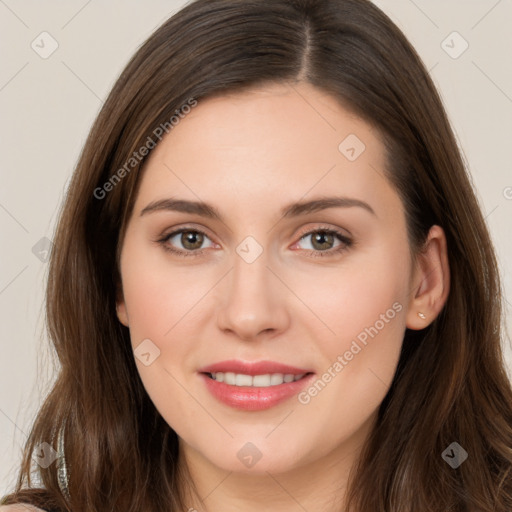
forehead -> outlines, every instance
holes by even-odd
[[[308,195],[347,194],[366,197],[380,202],[398,199],[384,175],[386,160],[385,148],[374,128],[345,108],[332,96],[308,84],[275,84],[242,92],[203,99],[174,126],[151,153],[146,163],[138,198],[139,203],[178,194],[210,201],[221,205],[236,197],[259,199],[267,204],[297,200]]]

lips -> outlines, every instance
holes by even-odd
[[[273,407],[299,393],[312,379],[314,374],[310,369],[301,368],[270,361],[248,362],[236,360],[218,362],[199,369],[200,375],[208,390],[217,400],[231,407],[248,411],[258,411]]]
[[[312,373],[312,369],[299,368],[276,362],[270,361],[247,362],[239,360],[229,360],[216,363],[199,369],[199,373],[233,372],[231,373],[249,375],[253,376],[267,374],[289,374],[298,375]]]

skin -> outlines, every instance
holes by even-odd
[[[432,227],[423,253],[411,261],[403,206],[396,191],[384,177],[385,151],[377,130],[342,107],[336,99],[306,83],[271,85],[246,92],[202,100],[162,141],[150,154],[122,246],[121,257],[122,292],[118,304],[118,319],[130,329],[133,349],[148,338],[161,353],[148,367],[135,359],[145,388],[160,413],[179,436],[181,453],[204,504],[184,486],[188,505],[195,510],[222,511],[262,511],[271,500],[274,510],[335,511],[342,506],[349,473],[376,419],[377,410],[391,384],[398,360],[405,328],[422,329],[432,322],[444,305],[450,287],[445,235],[439,226]],[[240,411],[220,403],[209,393],[197,372],[201,366],[228,359],[272,360],[311,370],[320,378],[365,328],[373,325],[397,302],[402,308],[307,405],[293,398],[266,411]],[[333,208],[283,219],[279,211],[288,204],[335,194],[368,202],[375,215],[360,207]],[[141,212],[151,202],[170,197],[210,203],[222,213],[223,221],[176,211]],[[340,253],[332,252],[343,244],[335,237],[319,247],[307,232],[335,229],[354,241]],[[337,146],[350,134],[355,134],[367,147],[355,161],[349,161]],[[253,263],[247,263],[235,249],[250,234],[264,251]],[[191,248],[178,235],[164,243],[158,240],[178,229],[206,231],[207,237]],[[248,441],[255,445],[263,456],[251,469],[244,466],[236,454]],[[165,245],[191,252],[205,249],[197,256],[181,257],[165,250]],[[323,248],[332,251],[322,257],[313,256]]]

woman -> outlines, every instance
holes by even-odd
[[[39,413],[25,451],[17,488],[4,500],[6,512],[29,503],[45,510],[152,510],[224,510],[395,511],[510,511],[512,507],[512,393],[502,360],[500,285],[491,241],[438,94],[418,56],[395,25],[370,2],[358,0],[305,0],[253,1],[199,0],[182,9],[151,36],[119,77],[86,142],[60,218],[50,268],[47,297],[48,328],[62,367],[53,389]],[[43,485],[35,487],[29,478],[33,459]]]

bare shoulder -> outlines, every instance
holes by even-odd
[[[26,504],[23,504],[19,503],[21,504],[7,505],[0,506],[0,512],[45,512],[40,509],[34,506]]]

